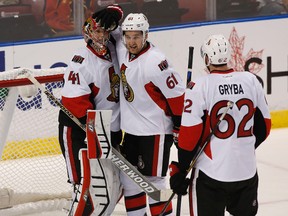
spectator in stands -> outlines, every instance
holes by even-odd
[[[61,31],[70,31],[74,29],[74,24],[71,16],[72,8],[71,10],[72,0],[48,0],[50,1],[46,1],[45,12],[45,20],[47,24],[54,32]]]
[[[259,15],[266,15],[264,16],[271,15],[276,15],[287,14],[288,12],[287,8],[283,1],[281,0],[263,0],[264,5],[259,9]],[[286,3],[287,5],[287,0]]]
[[[288,8],[288,0],[282,0],[282,1],[285,6],[287,10]]]
[[[258,1],[254,0],[217,0],[217,19],[237,18],[245,17],[249,17],[257,15],[258,11],[257,10],[259,3]]]

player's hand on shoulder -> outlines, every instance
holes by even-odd
[[[104,29],[112,31],[116,29],[118,26],[120,21],[123,17],[123,12],[122,8],[118,5],[116,4],[112,4],[114,5],[110,5],[103,9],[94,13],[91,17],[95,18],[97,23],[101,23],[100,24]]]
[[[181,171],[177,162],[174,161],[173,160],[169,166],[170,176],[170,187],[173,191],[175,193],[179,195],[186,195],[187,193],[188,188],[189,184],[189,180],[190,179],[186,178],[186,172]]]

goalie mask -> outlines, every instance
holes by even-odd
[[[100,55],[105,55],[107,51],[107,44],[109,40],[109,34],[110,32],[105,30],[98,24],[94,18],[90,17],[85,21],[85,22],[83,26],[83,33],[85,42],[91,45],[92,48]]]
[[[122,27],[123,36],[125,31],[142,31],[143,35],[143,45],[145,44],[146,40],[146,35],[149,31],[149,25],[147,17],[144,14],[140,13],[129,13],[123,22],[121,27]],[[126,45],[125,38],[126,37],[123,37],[123,40]]]
[[[201,57],[204,59],[206,67],[207,66],[211,65],[209,64],[216,65],[220,65],[227,64],[229,60],[230,54],[229,42],[228,41],[223,35],[211,35],[205,40],[203,45],[201,47]],[[205,60],[206,56],[208,57],[208,61]]]

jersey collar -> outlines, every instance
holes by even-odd
[[[136,59],[143,54],[149,50],[150,48],[151,47],[149,42],[147,40],[147,46],[143,49],[137,54],[135,54],[129,53],[129,62],[130,62]]]
[[[234,72],[234,69],[230,68],[232,69],[224,70],[220,70],[222,71],[216,70],[214,70],[209,73],[212,74],[225,74],[229,73]]]

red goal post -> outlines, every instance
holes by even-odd
[[[70,199],[72,189],[67,182],[67,175],[65,163],[58,141],[58,117],[59,107],[49,100],[43,92],[35,87],[28,79],[21,76],[21,72],[26,69],[20,68],[0,73],[0,174],[0,215],[5,212],[7,207],[12,207],[16,205],[43,200],[62,199]],[[60,92],[63,85],[63,76],[65,68],[54,68],[52,69],[29,69],[35,78],[49,91],[60,100]]]

